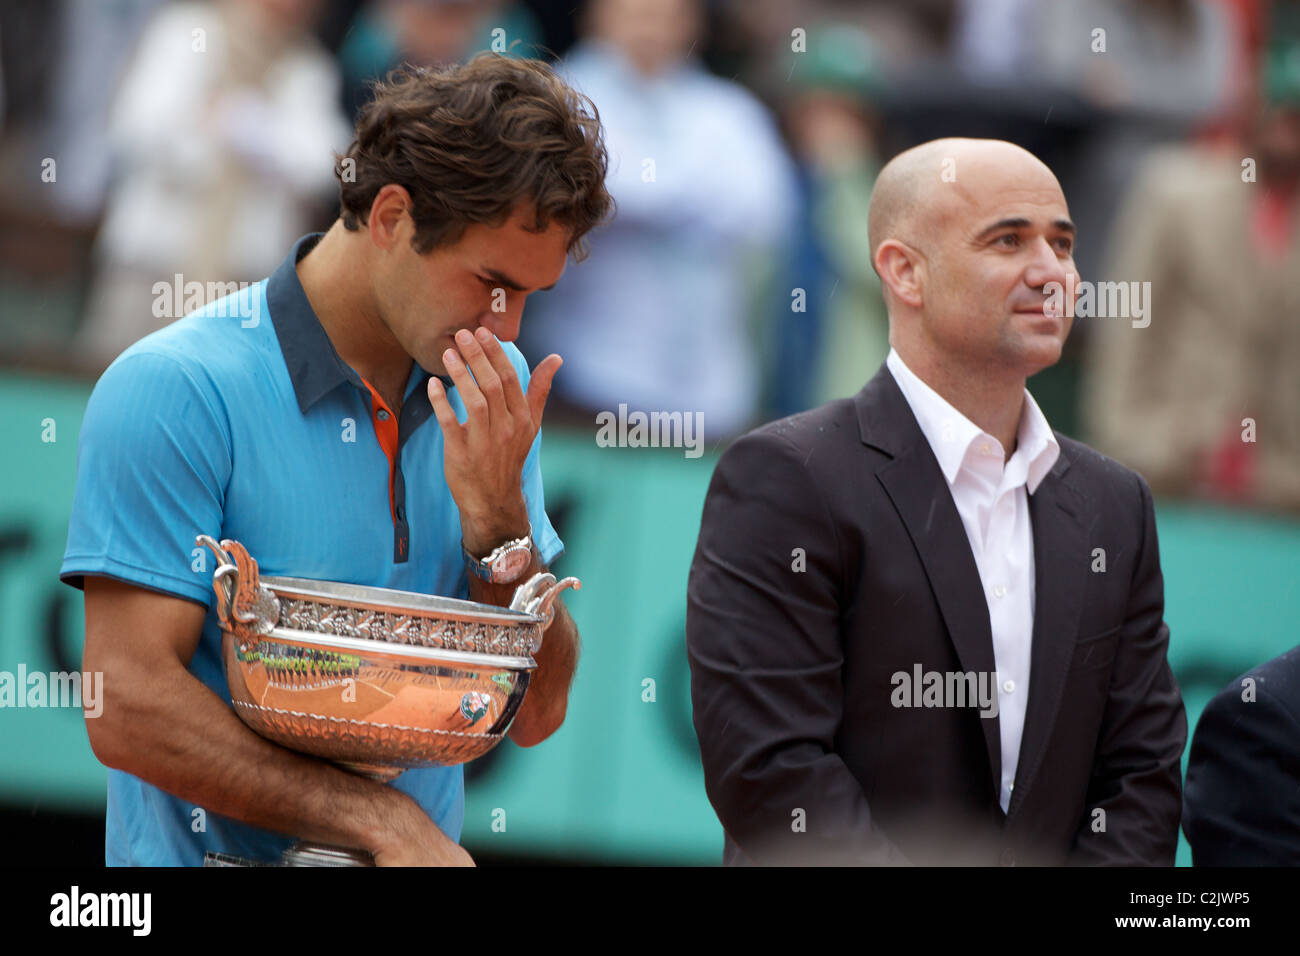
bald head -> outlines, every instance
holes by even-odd
[[[883,167],[873,188],[869,210],[869,242],[873,269],[881,242],[894,238],[928,254],[936,237],[965,217],[975,214],[986,198],[1017,186],[1060,191],[1060,186],[1049,168],[1025,149],[1003,140],[956,138],[935,139],[900,153]]]
[[[1005,141],[949,138],[925,143],[894,158],[880,171],[868,211],[872,264],[880,278],[889,317],[891,347],[925,382],[942,382],[941,395],[967,395],[991,388],[1017,409],[1026,377],[1058,361],[1073,315],[1057,313],[1059,296],[1077,288],[1073,259],[1075,232],[1059,182],[1045,165],[1026,150]]]

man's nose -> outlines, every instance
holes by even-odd
[[[1067,274],[1072,271],[1071,258],[1062,259],[1058,253],[1046,239],[1040,237],[1032,248],[1032,259],[1026,270],[1025,281],[1031,288],[1040,289],[1052,282],[1065,286]]]
[[[501,341],[513,342],[518,336],[523,310],[523,295],[508,297],[505,310],[501,312],[489,311],[483,314],[480,319],[480,325],[486,328]]]

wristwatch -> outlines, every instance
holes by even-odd
[[[530,528],[529,534],[522,538],[509,540],[500,545],[484,558],[480,559],[471,554],[462,543],[462,553],[470,572],[483,580],[498,584],[509,584],[519,579],[531,565],[534,551]]]

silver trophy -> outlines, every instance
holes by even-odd
[[[555,598],[567,587],[581,588],[579,580],[540,572],[518,587],[509,608],[390,589],[286,577],[259,577],[257,563],[239,542],[200,535],[195,542],[213,549],[219,562],[213,577],[228,686],[236,714],[256,733],[289,749],[331,761],[349,770],[386,783],[407,769],[456,765],[483,755],[504,737],[524,698],[544,632],[553,619]],[[365,850],[299,841],[283,853],[279,866],[373,866]],[[234,857],[210,852],[204,865],[259,865]]]

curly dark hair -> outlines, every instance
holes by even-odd
[[[483,52],[464,64],[436,70],[402,66],[374,85],[374,97],[359,113],[353,142],[343,156],[336,156],[335,174],[340,184],[341,218],[346,229],[356,230],[366,223],[375,196],[386,183],[404,186],[411,198],[415,234],[412,245],[419,254],[459,240],[470,223],[500,226],[521,203],[531,203],[536,211],[534,230],[543,233],[553,219],[573,231],[568,249],[578,261],[588,254],[582,237],[613,211],[613,201],[605,187],[608,158],[597,110],[591,100],[570,88],[544,62]]]

